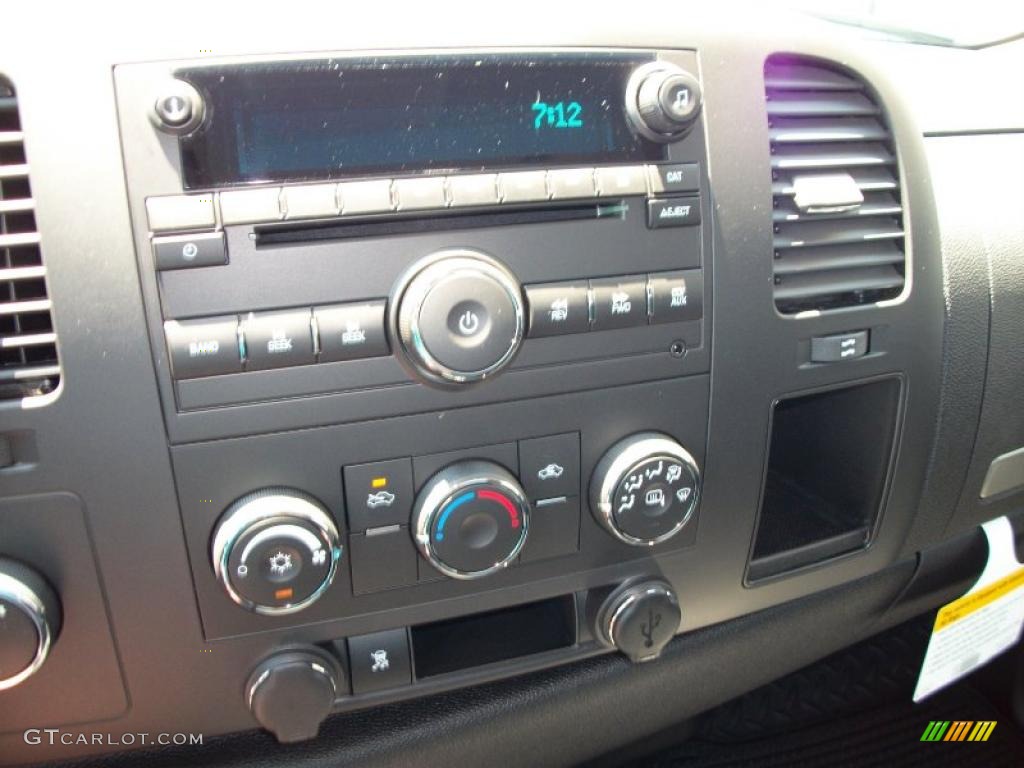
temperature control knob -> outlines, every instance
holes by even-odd
[[[229,597],[243,608],[262,615],[290,614],[306,608],[318,599],[332,582],[342,550],[338,530],[328,511],[313,498],[299,491],[283,488],[269,488],[243,496],[226,510],[214,534],[212,546],[212,560],[215,573]]]
[[[635,434],[618,442],[602,457],[595,470],[591,483],[591,506],[597,520],[607,531],[620,540],[631,545],[650,546],[671,538],[688,522],[697,504],[700,487],[699,469],[693,457],[677,442],[668,436],[653,432]]]
[[[415,541],[422,555],[438,570],[451,577],[459,579],[475,579],[500,570],[516,559],[526,540],[529,520],[529,506],[526,496],[517,479],[501,466],[487,461],[473,460],[454,464],[434,475],[423,488],[416,501],[413,514]]]
[[[0,556],[0,691],[12,688],[29,678],[41,668],[61,627],[61,609],[57,595],[40,575],[23,563]]]
[[[392,335],[398,339],[399,358],[413,374],[431,383],[449,387],[474,383],[496,375],[512,361],[522,342],[525,323],[522,289],[516,277],[500,262],[480,252],[464,249],[437,252],[417,262],[400,281],[390,304],[389,324]]]
[[[702,99],[700,84],[692,74],[673,64],[657,60],[635,70],[628,83],[626,91],[626,112],[636,131],[645,137],[661,143],[676,141],[684,135],[696,119],[701,109]]]

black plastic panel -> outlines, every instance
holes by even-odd
[[[707,418],[708,377],[696,376],[677,380],[398,418],[176,447],[172,450],[186,535],[206,636],[211,639],[256,632],[279,634],[290,627],[306,626],[308,639],[315,641],[360,633],[370,620],[390,628],[523,601],[521,585],[540,583],[547,596],[575,592],[583,582],[600,579],[598,568],[631,562],[642,570],[649,559],[690,546],[696,540],[700,519],[696,515],[676,537],[650,550],[617,542],[591,516],[588,499],[591,473],[604,452],[622,437],[649,429],[674,436],[703,466]],[[501,461],[515,471],[515,445],[500,447],[510,441],[578,431],[580,435],[581,485],[576,492],[582,503],[579,553],[514,565],[506,571],[478,581],[462,582],[446,578],[370,594],[353,594],[350,577],[351,557],[346,550],[337,578],[322,599],[309,608],[293,616],[265,617],[251,614],[232,603],[216,581],[210,562],[210,536],[223,510],[238,497],[264,486],[294,487],[319,499],[331,512],[340,529],[347,531],[341,479],[343,466],[413,456],[417,484],[451,461],[475,457]],[[421,563],[420,574],[435,575],[432,568]]]
[[[758,580],[866,547],[873,530],[889,476],[894,438],[898,428],[901,382],[896,377],[783,400],[774,407],[765,487],[748,579]]]

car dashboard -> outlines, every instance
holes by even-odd
[[[1024,359],[1021,355],[1024,131],[1021,40],[975,51],[867,39],[831,24],[770,9],[629,19],[596,18],[569,5],[503,19],[444,24],[416,13],[359,17],[296,3],[286,17],[254,8],[240,27],[211,7],[207,26],[183,18],[75,35],[76,9],[57,38],[43,8],[7,8],[0,63],[0,609],[0,764],[133,759],[139,748],[176,749],[177,761],[200,764],[577,764],[634,743],[963,594],[985,565],[979,523],[1018,512],[1024,490]]]

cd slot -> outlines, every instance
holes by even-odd
[[[429,213],[387,214],[329,221],[259,226],[255,227],[255,244],[257,248],[302,243],[358,238],[362,239],[455,230],[468,230],[515,225],[592,220],[624,220],[628,205],[626,201],[619,199],[599,202],[583,202],[558,204],[510,206],[499,210],[455,210],[433,211]]]

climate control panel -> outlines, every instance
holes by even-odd
[[[392,460],[344,468],[349,513],[337,522],[322,502],[302,491],[284,487],[262,489],[244,495],[226,508],[213,533],[209,560],[225,595],[242,609],[267,617],[293,614],[312,606],[330,587],[346,551],[340,532],[348,522],[353,593],[368,595],[447,578],[466,582],[492,576],[512,566],[578,554],[581,539],[580,492],[580,434],[566,433],[444,454]],[[646,431],[619,440],[599,459],[589,480],[592,519],[610,538],[632,547],[650,547],[670,541],[691,519],[699,500],[700,472],[696,459],[671,436]]]

